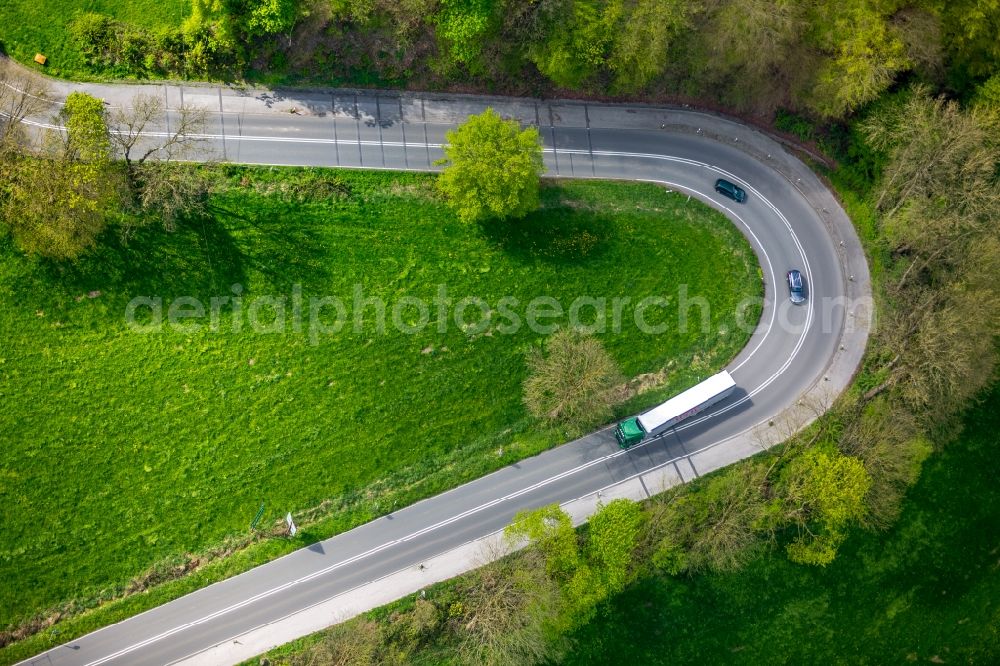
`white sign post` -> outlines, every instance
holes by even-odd
[[[292,515],[289,511],[286,516],[286,522],[288,525],[289,535],[295,537],[297,530],[297,528],[293,520]]]

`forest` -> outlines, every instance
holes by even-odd
[[[566,95],[696,101],[765,117],[782,108],[826,119],[843,119],[901,83],[918,80],[965,101],[995,72],[1000,53],[1000,7],[995,0],[842,1],[621,0],[194,0],[181,25],[140,26],[113,15],[78,11],[65,18],[69,38],[86,62],[82,75],[117,78],[223,78],[286,84],[295,83],[446,89],[532,95]],[[18,2],[7,10],[16,19]]]

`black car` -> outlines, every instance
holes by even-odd
[[[718,179],[715,184],[715,190],[719,193],[740,203],[745,202],[747,195],[744,189],[724,179]]]
[[[789,289],[791,303],[798,304],[802,303],[806,300],[805,295],[805,289],[804,280],[799,270],[793,269],[787,272],[786,277]]]

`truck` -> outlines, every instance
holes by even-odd
[[[724,370],[661,404],[637,416],[622,421],[616,426],[615,435],[620,447],[625,450],[639,443],[648,437],[660,434],[688,418],[723,400],[732,394],[736,386],[735,382],[729,373]]]

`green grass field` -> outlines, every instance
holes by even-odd
[[[333,295],[350,302],[354,284],[392,304],[404,296],[432,297],[443,283],[454,300],[476,295],[494,306],[503,295],[526,301],[547,294],[567,305],[575,297],[674,295],[680,283],[712,303],[712,330],[642,334],[631,322],[632,306],[625,306],[622,331],[599,336],[628,375],[651,372],[674,361],[667,385],[630,403],[655,400],[725,363],[747,340],[731,321],[737,301],[761,294],[757,264],[746,242],[724,216],[649,184],[563,182],[543,188],[544,209],[521,222],[464,227],[432,195],[432,177],[415,174],[216,168],[223,185],[213,197],[213,219],[181,226],[174,234],[145,229],[124,248],[115,241],[72,268],[25,260],[4,240],[0,252],[0,402],[0,627],[72,598],[86,598],[137,575],[157,562],[218,543],[228,535],[244,533],[262,501],[267,503],[263,524],[328,500],[343,517],[302,538],[318,538],[555,444],[565,435],[531,422],[520,401],[525,351],[545,337],[523,328],[515,335],[436,327],[435,319],[419,334],[346,328],[311,345],[307,328],[282,334],[232,330],[233,313],[224,308],[217,331],[135,333],[123,321],[127,302],[134,297],[232,296],[231,285],[242,284],[245,314],[254,297],[290,295],[298,284],[304,297]],[[677,321],[669,308],[659,316]]]
[[[999,663],[1000,657],[1000,487],[996,482],[997,433],[1000,429],[1000,388],[998,384],[986,401],[967,415],[964,436],[927,462],[919,483],[910,491],[900,522],[886,534],[857,533],[842,549],[835,562],[824,570],[797,566],[778,554],[759,558],[743,572],[730,575],[702,575],[690,579],[654,578],[640,581],[607,608],[601,617],[576,635],[571,664],[619,663],[664,664],[690,663],[803,664]]]
[[[94,72],[88,69],[78,48],[69,35],[68,25],[77,14],[84,12],[99,12],[148,29],[177,28],[190,11],[190,0],[4,0],[0,5],[0,46],[9,54],[20,62],[36,67],[32,62],[36,53],[44,53],[49,59],[45,67],[38,69],[54,76],[82,79],[94,79]]]

